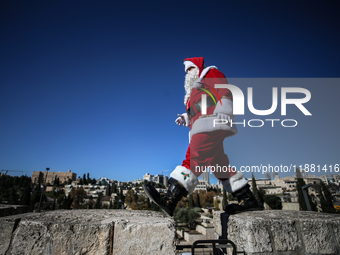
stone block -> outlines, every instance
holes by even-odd
[[[213,219],[212,224],[213,222],[213,227],[215,228],[215,232],[219,235],[217,236],[222,236],[222,229],[221,218],[221,214],[225,214],[224,213],[223,211],[214,211],[213,215]]]
[[[261,220],[248,216],[245,218],[233,217],[229,217],[228,228],[228,238],[235,243],[239,250],[247,252],[247,253],[252,252],[254,253],[259,252],[263,253],[264,252],[272,252],[272,248],[270,242],[270,237],[266,227]]]
[[[199,240],[205,240],[207,239],[206,236],[205,236],[201,234],[192,234],[188,232],[184,232],[184,237],[185,241],[191,244],[196,241]]]
[[[0,227],[2,231],[0,241],[0,254],[18,254],[23,255],[28,254],[61,255],[100,254],[100,255],[123,254],[175,254],[175,229],[173,220],[161,213],[146,211],[112,210],[79,210],[57,211],[25,214],[0,218]]]
[[[156,219],[150,215],[148,219],[138,217],[127,220],[123,220],[115,222],[114,233],[113,254],[160,254],[175,254],[175,227],[169,217],[167,221]]]
[[[14,218],[10,218],[8,219],[3,219],[0,224],[0,254],[5,254],[8,249],[9,249],[12,237],[12,234],[18,224],[19,220],[18,220]]]
[[[237,245],[238,251],[243,251],[249,254],[321,254],[340,254],[340,215],[323,213],[299,211],[266,210],[264,211],[245,212],[229,216],[227,226],[222,226],[221,221],[221,217],[225,217],[225,213],[217,212],[214,215],[214,224],[217,236],[222,236],[222,228],[227,229],[228,239],[232,241]]]
[[[299,237],[299,234],[295,226],[295,220],[291,220],[289,219],[285,220],[283,225],[282,220],[277,219],[273,219],[270,223],[270,228],[273,238],[274,245],[277,251],[290,251],[299,250],[301,247],[301,241]]]
[[[337,250],[335,243],[336,241],[332,236],[332,234],[328,227],[331,222],[329,220],[321,219],[302,219],[301,222],[301,232],[306,252],[310,253],[323,254],[335,254]]]

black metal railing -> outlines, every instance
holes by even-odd
[[[221,239],[215,240],[199,240],[195,241],[192,245],[177,245],[176,247],[177,251],[183,250],[186,249],[191,249],[191,255],[195,255],[199,254],[194,250],[201,249],[203,251],[198,253],[204,255],[205,254],[220,255],[224,255],[228,254],[227,249],[232,249],[231,253],[229,253],[229,254],[236,255],[237,253],[236,245],[231,241],[226,239]],[[206,251],[203,250],[206,249]]]

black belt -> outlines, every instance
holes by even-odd
[[[199,102],[195,104],[189,108],[188,108],[187,112],[191,119],[197,114],[201,112],[201,107],[202,101],[199,101]],[[211,97],[207,97],[207,108],[212,107],[210,106],[215,106],[215,102],[214,101]]]

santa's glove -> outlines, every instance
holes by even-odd
[[[175,120],[176,124],[178,124],[180,126],[185,125],[183,126],[188,127],[189,125],[189,121],[188,114],[186,113],[182,113],[184,114],[178,114],[179,117]]]

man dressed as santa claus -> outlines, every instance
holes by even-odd
[[[228,84],[225,76],[214,66],[205,67],[203,57],[197,57],[184,59],[184,65],[186,74],[184,87],[186,92],[184,99],[184,104],[186,108],[186,112],[179,115],[175,122],[181,126],[190,127],[190,131],[189,135],[190,139],[189,147],[182,165],[177,166],[170,175],[169,186],[166,194],[160,194],[152,185],[148,183],[143,186],[146,193],[150,199],[169,215],[172,216],[177,204],[181,199],[189,194],[192,194],[198,182],[198,177],[205,171],[210,171],[214,173],[215,177],[222,181],[224,188],[235,197],[237,198],[239,203],[228,205],[225,209],[228,213],[233,213],[250,210],[262,210],[249,187],[248,181],[244,176],[242,172],[237,172],[229,166],[229,161],[228,157],[224,152],[223,143],[224,139],[237,133],[236,125],[232,125],[233,113],[232,95],[229,89],[223,88],[216,88],[215,84]]]

